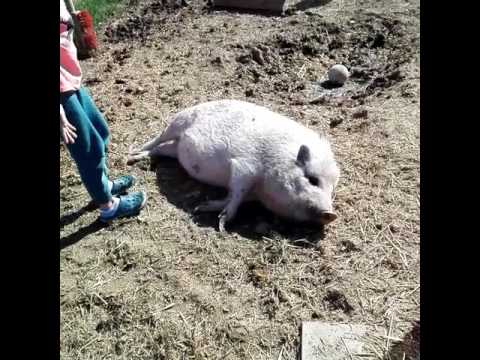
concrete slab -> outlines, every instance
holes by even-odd
[[[331,324],[314,321],[306,321],[302,323],[302,335],[301,360],[350,360],[355,359],[355,355],[363,353],[363,347],[362,337],[367,333],[367,327],[362,325],[336,324]]]

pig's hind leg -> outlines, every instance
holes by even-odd
[[[127,162],[128,165],[131,165],[145,158],[149,157],[151,158],[163,156],[177,158],[177,153],[178,143],[177,139],[172,141],[170,141],[163,143],[159,144],[155,147],[151,148],[150,150],[133,152],[130,153]]]
[[[176,158],[178,157],[178,140],[172,140],[174,141],[170,141],[159,144],[157,147],[153,148],[150,152],[150,157],[158,157],[162,156]]]
[[[177,157],[176,147],[180,138],[185,132],[194,122],[197,117],[197,111],[184,111],[174,116],[174,118],[163,132],[163,133],[143,145],[138,149],[134,149],[133,145],[129,147],[128,163],[132,163],[146,157],[161,156]]]

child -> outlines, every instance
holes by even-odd
[[[109,130],[104,118],[95,105],[86,89],[80,85],[82,75],[77,56],[77,51],[73,42],[73,21],[65,5],[64,0],[60,0],[60,132],[62,138],[77,166],[83,183],[93,200],[100,206],[100,220],[106,222],[122,217],[137,215],[146,204],[146,192],[136,192],[121,196],[135,183],[135,178],[129,174],[113,181],[108,180],[108,170],[106,166],[106,152],[109,139]]]

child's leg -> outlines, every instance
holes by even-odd
[[[107,123],[104,117],[101,113],[96,106],[87,89],[82,86],[77,93],[78,99],[84,111],[90,120],[93,126],[101,137],[107,147],[110,135]]]
[[[105,165],[104,163],[105,174],[108,178],[108,168],[106,163],[106,159],[108,152],[108,146],[110,138],[110,134],[107,123],[104,117],[96,106],[89,92],[85,87],[81,87],[77,93],[78,99],[84,111],[95,129],[101,137],[105,145]]]
[[[93,125],[80,102],[78,96],[78,92],[69,92],[71,93],[61,95],[61,102],[65,111],[68,121],[76,128],[77,136],[75,143],[67,145],[67,147],[77,165],[82,180],[86,188],[93,200],[99,204],[104,204],[109,202],[112,198],[109,188],[108,180],[105,169],[105,144],[102,137]]]

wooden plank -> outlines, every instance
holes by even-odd
[[[212,5],[216,6],[230,8],[238,8],[256,10],[267,10],[275,12],[284,12],[288,6],[289,0],[214,0]]]

